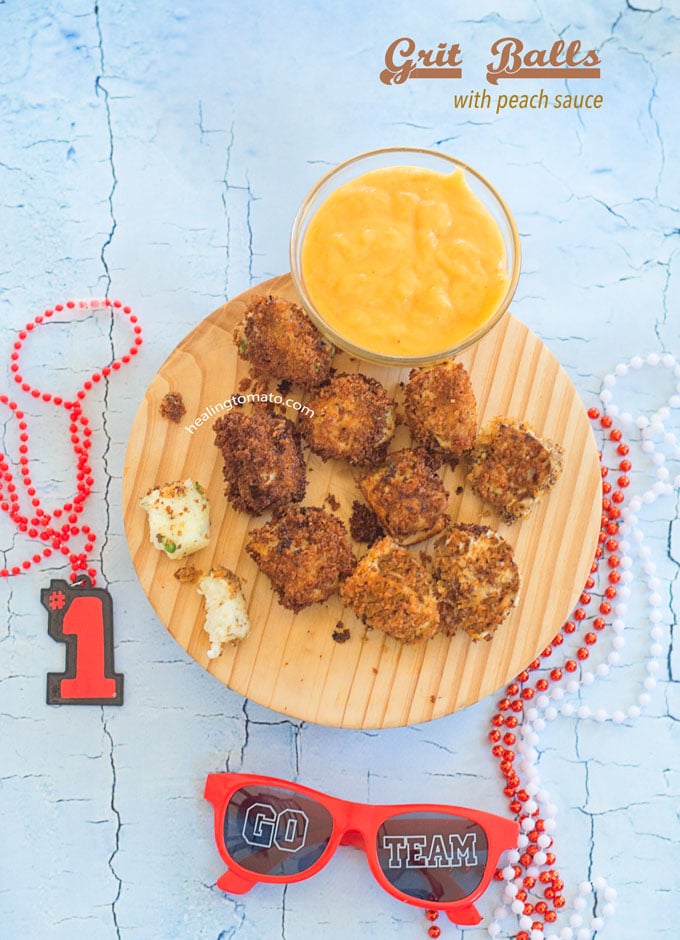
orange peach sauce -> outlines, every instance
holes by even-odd
[[[509,282],[504,239],[495,219],[468,186],[462,170],[447,174],[415,167],[397,166],[370,171],[340,186],[320,205],[309,223],[302,246],[301,265],[307,291],[319,314],[344,338],[367,351],[400,357],[428,355],[457,346],[493,316],[505,295]]]

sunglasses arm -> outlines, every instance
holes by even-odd
[[[446,911],[448,918],[455,924],[459,926],[475,926],[481,922],[482,918],[478,911],[472,904],[458,908],[453,912]]]
[[[256,882],[242,877],[231,870],[227,870],[218,878],[216,883],[218,888],[228,893],[239,894],[243,894],[249,891],[253,887]]]

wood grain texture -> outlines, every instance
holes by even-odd
[[[367,631],[337,596],[294,615],[279,605],[267,579],[244,551],[248,530],[262,524],[269,516],[253,519],[230,508],[223,494],[221,456],[213,444],[212,417],[192,431],[186,429],[198,415],[239,393],[239,382],[248,376],[248,364],[239,359],[231,336],[253,293],[270,293],[296,299],[289,274],[273,279],[231,300],[202,321],[169,356],[147,389],[131,429],[123,477],[125,528],[132,560],[141,583],[158,616],[179,644],[204,668],[236,692],[283,714],[322,724],[355,728],[379,728],[419,723],[456,711],[494,692],[524,668],[546,646],[568,616],[586,580],[595,549],[600,520],[600,479],[598,453],[585,411],[567,375],[549,350],[522,323],[509,315],[477,345],[459,357],[470,373],[481,423],[498,414],[525,420],[540,434],[561,443],[565,450],[565,469],[553,490],[535,507],[529,518],[508,527],[465,486],[464,467],[443,471],[453,521],[488,523],[512,544],[522,579],[520,602],[490,642],[472,643],[466,635],[438,636],[422,644],[405,646],[376,631]],[[181,584],[172,576],[181,563],[170,560],[150,544],[145,512],[138,505],[139,498],[156,484],[190,477],[206,486],[211,508],[211,545],[188,559],[202,572],[219,563],[236,571],[242,579],[253,630],[240,645],[226,648],[217,660],[207,660],[208,641],[203,629],[203,601],[193,584]],[[309,485],[304,504],[321,506],[330,492],[340,505],[337,514],[346,521],[358,492],[355,481],[357,471],[338,461],[324,462],[307,451]],[[408,372],[358,362],[339,352],[335,363],[339,371],[360,370],[379,379],[397,399]],[[182,424],[173,424],[159,414],[160,401],[169,390],[182,394],[188,411]],[[331,636],[339,621],[350,629],[351,640],[339,645]],[[401,426],[390,449],[409,445],[407,429]],[[304,403],[304,394],[294,388],[285,397]],[[297,413],[288,407],[286,414],[294,421]],[[411,548],[416,554],[430,543]]]

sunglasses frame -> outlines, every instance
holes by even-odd
[[[398,900],[417,907],[445,912],[451,922],[464,926],[475,926],[482,918],[473,903],[488,889],[502,852],[516,847],[520,828],[516,821],[490,813],[457,806],[440,804],[367,804],[344,800],[293,782],[269,776],[224,772],[208,774],[203,797],[213,805],[215,842],[227,871],[217,879],[217,886],[227,893],[243,894],[259,882],[278,884],[296,883],[312,877],[324,868],[341,845],[350,845],[365,851],[371,872],[382,888]],[[388,881],[379,864],[376,843],[376,834],[381,824],[392,816],[417,812],[462,816],[483,828],[488,841],[487,860],[483,876],[475,890],[462,899],[442,902],[419,899],[403,893]],[[316,862],[303,872],[289,875],[271,875],[256,873],[245,868],[231,858],[227,851],[224,838],[224,821],[229,802],[234,793],[245,786],[262,786],[292,791],[317,802],[329,812],[333,822],[328,844]]]

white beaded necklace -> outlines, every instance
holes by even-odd
[[[517,898],[523,877],[538,877],[547,859],[545,849],[551,845],[556,826],[557,807],[549,802],[549,794],[541,786],[537,766],[539,733],[545,728],[546,722],[563,716],[620,724],[638,718],[643,708],[650,704],[663,649],[660,642],[664,636],[659,589],[661,584],[650,548],[646,545],[638,513],[661,497],[671,495],[680,487],[680,473],[672,478],[666,462],[680,460],[680,448],[676,434],[664,426],[674,411],[680,409],[680,366],[672,355],[651,353],[645,357],[635,356],[618,366],[603,379],[600,395],[605,414],[618,420],[622,428],[640,431],[640,451],[650,458],[656,479],[650,488],[631,498],[628,506],[622,508],[618,547],[620,580],[613,612],[611,648],[606,660],[593,669],[582,668],[580,679],[569,677],[537,696],[524,713],[524,721],[518,729],[518,769],[525,781],[526,801],[517,849],[508,854],[508,865],[502,872],[505,883],[501,905],[495,911],[487,929],[490,937],[497,938],[503,933],[503,921],[512,913],[518,918],[518,929],[532,940],[591,940],[614,912],[615,890],[599,877],[582,883],[573,899],[567,925],[555,932],[535,928],[535,918],[525,913],[525,902]],[[649,632],[649,648],[640,690],[635,701],[612,711],[564,700],[610,672],[620,661],[625,642],[624,633],[636,558],[641,569],[647,597]],[[614,400],[614,390],[618,379],[646,366],[655,369],[661,367],[671,371],[676,384],[674,392],[651,417],[621,412]],[[530,845],[529,835],[535,827],[531,815],[540,807],[544,822],[543,831],[535,841],[538,848],[533,857],[533,864],[518,877],[516,867],[522,853]],[[597,905],[599,911],[586,926],[583,916],[585,909]],[[594,901],[586,901],[592,893]]]

